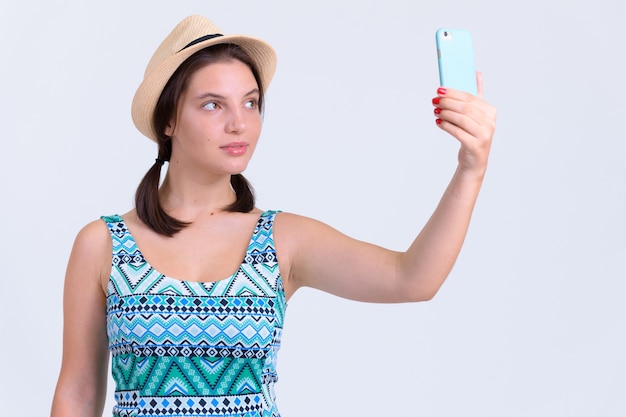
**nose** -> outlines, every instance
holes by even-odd
[[[240,133],[246,130],[247,125],[245,117],[244,110],[239,108],[234,108],[229,112],[228,117],[225,128],[228,133]]]

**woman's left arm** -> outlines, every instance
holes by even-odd
[[[461,142],[456,172],[431,217],[406,252],[396,252],[350,238],[320,222],[286,213],[280,215],[276,222],[277,246],[281,248],[278,255],[287,259],[285,265],[281,265],[286,292],[289,297],[301,286],[308,286],[350,299],[373,302],[400,302],[429,300],[435,295],[450,272],[459,254],[467,233],[472,213],[486,171],[489,152],[495,128],[496,110],[482,99],[482,77],[477,73],[479,97],[458,90],[439,88],[437,97],[433,99],[437,125]]]
[[[407,292],[418,298],[430,299],[434,296],[451,270],[459,254],[467,233],[471,216],[485,175],[493,135],[495,131],[496,109],[482,100],[482,74],[477,73],[479,97],[457,90],[439,88],[433,102],[437,125],[457,139],[460,143],[457,169],[438,206],[429,220],[408,250],[402,256],[399,273],[401,281],[407,284]]]

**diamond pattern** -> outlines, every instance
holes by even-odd
[[[113,241],[112,269],[107,294],[107,330],[112,358],[112,374],[116,384],[114,416],[204,416],[277,417],[273,385],[276,381],[276,357],[280,344],[286,302],[273,242],[273,220],[277,211],[267,211],[260,216],[240,268],[229,278],[216,282],[206,283],[175,280],[158,272],[146,261],[121,216],[103,217],[109,228]]]

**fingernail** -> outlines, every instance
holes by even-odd
[[[438,105],[440,101],[440,98],[438,97],[436,97],[432,99],[432,103],[435,105]]]
[[[438,87],[437,93],[441,95],[445,95],[447,92],[446,88],[440,87],[439,89]]]
[[[441,113],[441,109],[439,108],[435,108],[434,111],[435,114],[438,115]]]
[[[438,118],[436,120],[436,124],[439,125],[442,123],[442,120]]]

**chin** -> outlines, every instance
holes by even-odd
[[[236,175],[241,174],[247,169],[248,165],[249,164],[245,164],[245,166],[234,166],[229,169],[225,170],[231,175]]]

